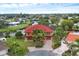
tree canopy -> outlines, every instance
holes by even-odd
[[[27,49],[26,42],[22,40],[18,40],[15,38],[7,38],[7,41],[6,41],[8,48],[9,46],[8,53],[9,55],[16,56],[21,56],[25,55],[30,51]]]
[[[72,27],[74,23],[73,20],[63,20],[61,23],[62,28],[65,30],[72,30]]]
[[[66,36],[67,32],[66,32],[61,28],[63,27],[57,27],[53,35],[53,39],[52,40],[53,44],[53,48],[56,48],[60,46],[61,44],[61,40]]]

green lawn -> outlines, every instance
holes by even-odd
[[[25,42],[25,46],[28,47],[33,47],[34,45],[34,44],[33,40],[29,40],[25,41],[24,39],[17,39],[14,37],[10,37],[12,38],[7,38],[7,43],[10,45],[12,45],[12,43],[16,41],[20,43],[18,44],[24,44]],[[10,43],[11,44],[9,44],[9,43]]]
[[[9,37],[11,38],[7,38],[6,44],[7,42],[8,46],[10,46],[16,42],[22,45],[23,44],[27,45],[26,44],[25,41],[21,39],[17,39],[14,37]]]
[[[15,18],[9,18],[11,19],[6,19],[7,22],[15,22]]]
[[[25,24],[20,24],[20,25],[7,27],[3,29],[0,29],[0,32],[15,32],[17,30],[25,28],[25,27],[29,25]]]

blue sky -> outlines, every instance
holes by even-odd
[[[10,13],[8,14],[13,13],[27,13],[32,14],[30,13],[34,14],[38,14],[43,13],[41,14],[46,13],[48,14],[53,13],[79,13],[79,3],[29,3],[23,4],[21,3],[17,4],[11,3],[13,4],[9,3],[7,4],[0,4],[0,14],[6,14]]]

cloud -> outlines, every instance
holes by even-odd
[[[35,3],[31,3],[21,4],[23,3],[17,4],[18,3],[14,4],[0,4],[0,13],[5,13],[3,14],[8,13],[22,13],[20,12],[25,13],[79,13],[79,4],[77,3],[37,3],[33,4]]]

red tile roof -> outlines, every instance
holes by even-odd
[[[50,28],[44,25],[38,24],[34,25],[32,25],[26,28],[25,31],[26,32],[33,32],[33,30],[42,30],[46,32],[50,32],[54,31]]]
[[[70,32],[67,37],[66,40],[69,42],[73,42],[78,39],[79,39],[79,34],[73,34],[73,32]]]

